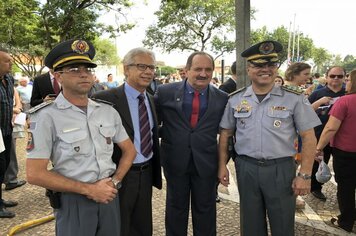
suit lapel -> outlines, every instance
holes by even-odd
[[[122,119],[126,122],[131,130],[134,130],[128,103],[127,100],[127,98],[124,89],[124,84],[112,91],[115,91],[114,94],[116,97],[115,101],[118,101],[114,104],[117,106],[117,110],[118,110],[120,114]]]
[[[199,126],[199,124],[204,123],[206,119],[208,119],[211,113],[215,111],[216,101],[216,90],[215,92],[213,86],[209,85],[207,92],[208,92],[208,104],[206,112],[204,114],[199,121],[198,120],[197,126]]]
[[[185,114],[183,110],[184,92],[184,87],[185,83],[184,81],[179,83],[176,90],[174,99],[175,103],[175,106],[178,114],[185,123],[190,127],[190,123],[185,116]]]

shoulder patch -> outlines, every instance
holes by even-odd
[[[242,88],[236,90],[236,91],[232,92],[227,96],[230,97],[240,92],[241,92],[246,89],[246,87],[242,87]]]
[[[282,87],[281,85],[281,89],[285,91],[293,93],[299,95],[304,93],[304,91],[300,88],[296,86],[283,85]]]
[[[53,103],[54,101],[55,100],[50,100],[45,102],[44,102],[28,110],[28,114],[32,114],[45,107]]]
[[[89,98],[92,100],[98,103],[103,103],[111,106],[115,106],[113,105],[115,104],[108,101],[100,99],[94,98]]]

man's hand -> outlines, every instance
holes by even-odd
[[[311,180],[304,180],[303,178],[299,177],[295,177],[293,181],[292,186],[293,191],[296,196],[299,195],[301,196],[306,195],[310,193],[311,184]]]
[[[226,187],[228,187],[229,183],[229,172],[226,166],[221,166],[223,167],[220,167],[218,172],[218,176],[220,183]]]
[[[104,203],[106,204],[110,202],[116,197],[117,193],[118,192],[116,188],[114,188],[111,178],[106,178],[89,185],[89,190],[87,196],[90,200],[91,199],[96,202],[100,203]]]

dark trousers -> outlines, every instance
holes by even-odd
[[[127,173],[123,180],[122,187],[119,191],[120,200],[121,222],[121,236],[152,236],[153,232],[152,219],[152,166],[150,163],[148,167],[142,170],[137,166],[134,165]]]
[[[315,174],[317,173],[319,165],[319,162],[315,161],[314,161],[313,165],[311,183],[311,192],[318,190],[320,190],[321,192],[322,186],[323,184],[318,182],[316,179]],[[323,155],[324,161],[327,165],[330,159],[332,149],[329,145],[329,144],[325,146],[323,150]]]
[[[2,187],[1,189],[2,184],[4,181],[4,176],[10,161],[10,154],[12,142],[12,136],[11,134],[9,135],[3,135],[3,140],[5,147],[5,151],[1,152],[0,155],[0,208],[2,205]]]
[[[4,181],[2,182],[6,184],[11,183],[16,183],[18,182],[17,177],[19,169],[18,164],[16,150],[16,138],[12,137],[12,142],[10,154],[10,158],[8,166],[4,176]]]
[[[187,234],[188,221],[190,202],[191,202],[192,219],[193,227],[193,236],[216,236],[216,194],[215,190],[216,182],[216,175],[204,178],[199,176],[195,167],[191,166],[195,164],[191,164],[190,171],[182,175],[178,175],[166,171],[164,172],[167,183],[166,218],[166,236],[186,236]]]
[[[356,220],[355,215],[355,201],[356,179],[356,152],[346,152],[336,148],[333,148],[333,166],[335,174],[335,179],[337,183],[337,197],[340,213],[338,220],[339,225],[345,229],[349,230],[353,230],[354,221]]]

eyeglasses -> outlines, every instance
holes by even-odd
[[[344,75],[337,75],[331,74],[328,76],[332,79],[343,79],[344,77]]]
[[[146,71],[147,67],[148,68],[152,71],[155,71],[156,67],[155,65],[138,64],[137,64],[130,64],[127,66],[135,66],[138,70],[142,71]]]
[[[270,68],[275,67],[279,67],[280,63],[278,62],[274,62],[258,63],[251,62],[249,63],[254,66],[251,67],[258,68],[264,68],[266,66]]]
[[[81,75],[79,74],[83,72],[87,74],[93,75],[95,72],[94,68],[87,68],[83,67],[79,68],[78,67],[75,67],[71,68],[67,69],[69,70],[57,71],[55,72],[62,73],[69,73],[75,75]]]

